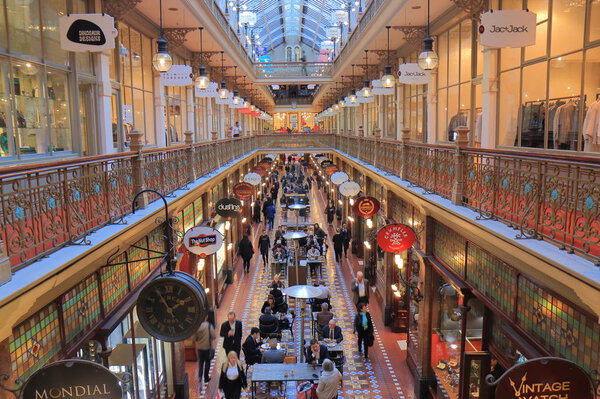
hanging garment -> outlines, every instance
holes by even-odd
[[[549,145],[554,146],[554,122],[556,115],[556,113],[559,107],[565,104],[565,102],[560,100],[549,104],[548,109],[547,115],[548,123],[548,139]]]
[[[577,124],[578,107],[576,101],[571,100],[559,107],[556,112],[553,123],[553,127],[555,148],[560,148],[561,145],[568,144],[571,136],[571,132],[577,131],[578,123]]]
[[[590,104],[585,117],[582,130],[584,141],[584,151],[589,152],[595,152],[600,150],[600,99]]]
[[[474,141],[478,143],[482,142],[481,141],[482,125],[482,112],[478,111],[475,122],[474,133]]]

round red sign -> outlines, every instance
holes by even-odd
[[[380,208],[380,202],[376,199],[372,197],[359,197],[355,202],[353,209],[354,213],[359,216],[365,218],[369,218],[376,214]]]
[[[258,165],[251,170],[256,173],[257,173],[262,177],[263,177],[267,174],[267,170],[264,166]]]
[[[377,244],[385,251],[393,253],[398,253],[406,250],[412,246],[416,238],[416,235],[413,229],[409,226],[402,224],[392,224],[384,227],[377,233]]]
[[[254,186],[248,183],[244,182],[240,183],[237,183],[237,184],[233,186],[233,191],[236,197],[242,200],[245,200],[251,197],[254,193]]]

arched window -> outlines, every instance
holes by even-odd
[[[294,51],[294,59],[296,62],[300,62],[301,58],[301,50],[299,46],[295,46]]]
[[[291,62],[292,60],[292,49],[289,45],[287,48],[286,46],[286,60],[287,62]]]

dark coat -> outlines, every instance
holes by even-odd
[[[267,301],[265,301],[262,306],[261,311],[262,314],[264,314],[267,307],[270,307],[273,314],[279,312],[279,307],[277,303],[275,303],[272,305]]]
[[[351,233],[349,229],[347,228],[341,228],[340,233],[342,236],[344,240],[345,244],[347,244],[350,242],[351,238]]]
[[[245,357],[247,364],[252,365],[261,362],[262,354],[260,350],[260,343],[254,340],[254,338],[249,334],[242,347]]]
[[[247,387],[247,379],[245,374],[243,368],[238,365],[238,371],[239,375],[237,379],[232,381],[227,378],[226,373],[226,369],[228,362],[226,362],[221,369],[221,372],[219,378],[219,389],[223,390],[226,399],[239,399],[241,395],[241,389]]]
[[[334,329],[333,336],[336,342],[339,343],[343,340],[343,337],[341,329],[338,325]],[[330,330],[329,325],[326,325],[322,330],[321,339],[330,338]]]
[[[374,337],[373,338],[374,330],[373,323],[369,312],[366,312],[367,322],[367,329],[364,329],[362,322],[362,317],[359,312],[354,319],[354,331],[357,332],[358,336],[359,337],[367,340],[368,347],[373,345]]]
[[[238,247],[238,255],[242,257],[245,260],[249,260],[253,257],[254,251],[252,244],[252,242],[248,239],[244,239],[244,238],[239,242]]]
[[[270,239],[268,235],[264,234],[259,237],[259,240],[258,245],[261,252],[261,253],[268,252],[271,246]]]
[[[242,322],[237,320],[235,322],[235,330],[234,335],[230,337],[228,334],[231,329],[229,321],[225,321],[221,326],[220,331],[220,336],[224,338],[223,343],[223,347],[228,354],[231,350],[235,351],[239,354],[241,350],[242,330]]]
[[[264,314],[259,317],[259,328],[262,333],[275,333],[279,331],[279,322],[276,316],[272,314]]]
[[[332,238],[332,239],[334,246],[334,250],[337,251],[341,251],[343,248],[345,241],[343,235],[340,233],[336,233]]]
[[[329,352],[326,346],[322,345],[320,345],[319,352],[319,359],[318,364],[322,364],[324,360],[329,358]],[[310,346],[305,347],[306,362],[310,364],[316,360],[313,356]]]

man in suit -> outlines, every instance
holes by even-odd
[[[242,322],[236,320],[236,316],[235,312],[228,312],[228,320],[224,322],[221,326],[220,331],[220,336],[224,338],[223,343],[223,347],[228,354],[231,351],[235,351],[239,357],[240,356],[242,335]]]
[[[335,340],[335,342],[340,343],[343,339],[343,337],[342,332],[340,327],[336,325],[336,321],[333,319],[331,319],[328,324],[328,326],[324,327],[322,330],[321,339],[326,339]]]
[[[356,306],[360,302],[367,304],[369,303],[369,291],[368,280],[364,278],[363,272],[359,271],[356,275],[356,279],[352,282],[351,286],[351,290],[353,293],[353,301]]]
[[[252,327],[250,334],[246,339],[242,347],[245,356],[246,364],[251,365],[261,362],[262,356],[262,351],[260,347],[260,330],[256,327]]]
[[[334,315],[330,310],[329,312],[329,305],[326,303],[322,303],[321,306],[321,311],[317,313],[316,318],[317,324],[322,327],[324,327],[328,325],[329,321],[333,319]]]
[[[259,321],[259,326],[260,332],[264,334],[275,333],[279,332],[279,322],[276,316],[272,315],[272,310],[269,306],[265,308],[265,313],[260,316]]]
[[[261,362],[264,363],[283,363],[285,358],[285,352],[276,348],[278,343],[274,338],[269,341],[269,349],[263,352]]]
[[[310,364],[322,364],[325,359],[329,358],[328,349],[324,345],[320,345],[318,341],[313,338],[310,342],[310,347],[305,348],[305,352],[306,362]]]

